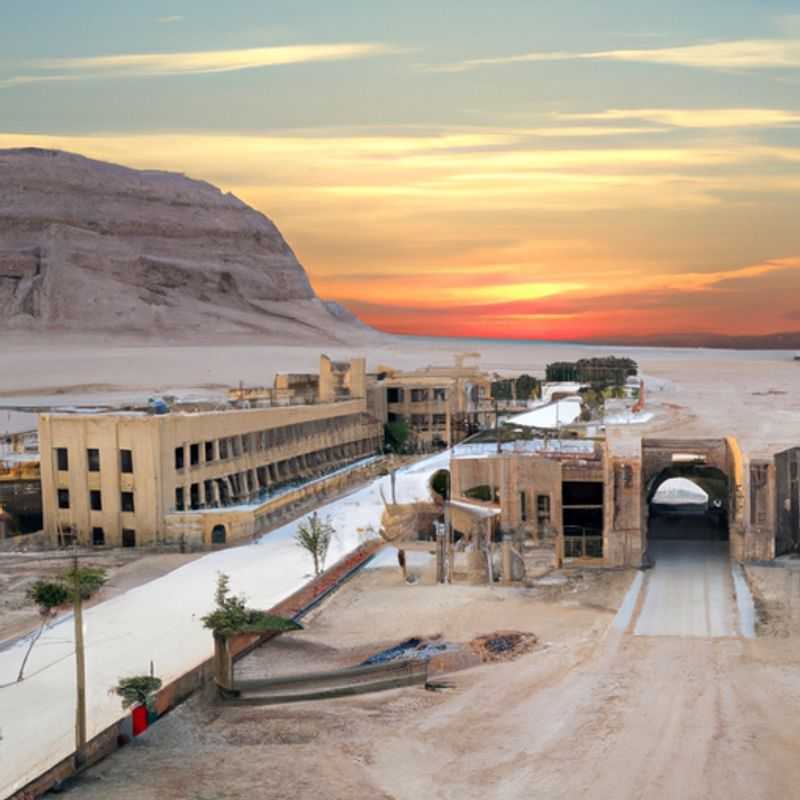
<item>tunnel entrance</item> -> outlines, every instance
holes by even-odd
[[[652,557],[666,548],[661,543],[671,542],[668,549],[674,550],[682,544],[687,545],[683,549],[699,552],[706,550],[695,547],[696,543],[718,543],[718,550],[727,551],[729,536],[728,507],[729,497],[728,478],[720,469],[696,463],[678,463],[662,470],[652,481],[647,496],[647,531],[648,551]]]

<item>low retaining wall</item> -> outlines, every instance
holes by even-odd
[[[383,539],[371,539],[358,547],[316,578],[270,609],[269,613],[298,620],[335,590],[378,552],[384,544]],[[130,717],[126,716],[101,732],[87,743],[84,763],[77,767],[74,754],[55,765],[25,787],[11,796],[10,800],[35,800],[52,788],[77,774],[81,770],[100,761],[130,740],[131,724]],[[213,679],[213,659],[209,658],[159,690],[154,701],[154,708],[157,718],[165,714]],[[278,634],[274,632],[237,637],[231,644],[233,659],[238,660]],[[209,630],[209,642],[213,636]]]

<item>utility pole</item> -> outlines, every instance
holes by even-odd
[[[85,759],[85,750],[87,738],[85,654],[84,645],[81,588],[77,552],[73,556],[73,607],[74,611],[77,697],[75,728],[76,742],[75,762],[77,767],[81,767]]]
[[[498,399],[496,396],[494,400],[495,433],[496,434],[497,454],[501,454],[502,450],[501,434],[499,426],[499,414]]]

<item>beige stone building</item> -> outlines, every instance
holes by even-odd
[[[550,547],[554,564],[575,561],[607,566],[638,566],[647,559],[653,500],[659,487],[670,478],[686,477],[710,489],[718,505],[719,537],[729,542],[731,558],[740,561],[771,559],[783,553],[800,551],[799,479],[800,447],[777,455],[773,461],[746,462],[735,439],[648,439],[626,431],[595,439],[543,439],[504,443],[499,453],[496,443],[465,444],[456,447],[451,463],[451,498],[447,511],[453,538],[485,549],[506,536],[512,539],[520,555],[529,547]]]
[[[363,357],[337,362],[321,354],[319,373],[280,373],[275,376],[272,387],[248,387],[242,386],[228,391],[228,399],[236,404],[248,406],[308,404],[320,402],[324,403],[350,398],[365,398],[367,394],[366,383],[366,363]]]
[[[357,468],[381,450],[382,426],[367,414],[365,398],[356,398],[298,406],[195,412],[175,412],[158,415],[140,413],[42,414],[39,421],[44,527],[53,542],[136,547],[183,540],[191,545],[221,543],[257,533],[275,509],[314,490],[327,480],[339,480],[344,471]]]
[[[422,450],[451,445],[478,431],[491,426],[494,421],[494,409],[491,397],[491,378],[475,365],[464,364],[468,355],[457,356],[455,365],[448,367],[432,366],[409,372],[396,371],[389,368],[380,368],[368,385],[367,391],[370,409],[374,416],[387,422],[402,420],[410,427],[413,447]]]

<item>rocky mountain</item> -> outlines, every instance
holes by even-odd
[[[164,335],[177,338],[214,334],[252,334],[254,338],[287,341],[347,341],[370,330],[338,304],[326,304],[315,295],[303,268],[275,225],[264,215],[212,185],[174,173],[136,170],[60,151],[27,149],[0,150],[0,328],[29,330]]]

